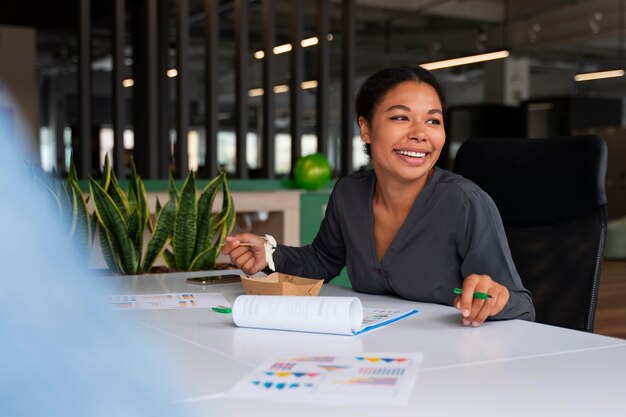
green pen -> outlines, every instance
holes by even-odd
[[[220,305],[216,307],[212,307],[212,310],[219,313],[224,314],[230,314],[232,313],[232,309],[229,307]]]
[[[474,294],[474,298],[485,300],[489,300],[493,299],[493,296],[483,292],[475,292]],[[461,295],[462,293],[462,289],[460,288],[454,288],[453,291],[456,294]]]

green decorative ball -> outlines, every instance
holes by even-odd
[[[294,170],[294,175],[296,183],[299,187],[310,190],[315,190],[320,188],[329,181],[332,175],[332,169],[325,155],[320,153],[316,153],[301,158],[296,162]]]

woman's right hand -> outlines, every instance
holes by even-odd
[[[244,233],[226,237],[224,247],[221,249],[221,253],[230,257],[231,262],[243,271],[246,275],[252,275],[264,269],[268,266],[266,259],[264,245],[266,240],[260,236],[250,233]]]

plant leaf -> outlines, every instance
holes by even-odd
[[[74,234],[77,227],[78,219],[78,211],[77,207],[78,207],[77,197],[72,188],[71,184],[72,180],[69,180],[68,185],[70,201],[70,215],[71,213],[70,229],[68,237],[72,237]]]
[[[189,269],[190,271],[209,270],[215,268],[218,251],[218,247],[212,247],[202,252],[195,258],[191,264]]]
[[[175,269],[174,258],[174,257],[173,253],[166,249],[163,253],[163,257],[165,265],[170,269]]]
[[[150,215],[145,188],[143,183],[138,175],[134,161],[131,156],[131,174],[129,183],[128,196],[129,207],[131,212],[129,219],[129,230],[130,236],[138,250],[138,256],[141,260],[141,254],[143,250],[143,235],[150,219]],[[136,219],[131,217],[136,216]],[[130,222],[132,218],[132,225]]]
[[[162,209],[162,206],[158,197],[157,195],[156,197],[155,214],[157,216],[158,216]]]
[[[211,246],[210,232],[209,234],[211,211],[215,197],[224,178],[220,175],[214,178],[204,189],[198,200],[197,227],[197,235],[196,239],[194,257],[196,257],[202,252]]]
[[[73,193],[73,201],[74,205],[73,210],[73,224],[75,224],[74,232],[71,236],[76,238],[79,246],[85,255],[85,259],[87,259],[91,249],[91,243],[93,239],[91,223],[91,219],[84,196],[76,180],[70,180],[69,185]]]
[[[230,194],[228,185],[226,181],[223,182],[223,193],[222,210],[217,214],[212,217],[211,222],[214,229],[212,239],[216,233],[218,235],[218,239],[215,243],[216,246],[221,245],[227,235],[233,230],[236,217],[233,200]]]
[[[108,151],[105,156],[105,160],[103,170],[102,184],[102,188],[106,191],[108,191],[108,188],[110,184],[111,176],[111,166]]]
[[[122,272],[128,274],[135,274],[138,268],[138,262],[137,251],[128,233],[122,214],[116,206],[113,200],[95,180],[90,179],[90,188],[93,199],[95,210],[99,223],[110,235],[113,248],[113,252],[119,256],[121,261]]]
[[[72,196],[73,194],[70,189],[69,183],[67,181],[62,183],[62,188],[60,194],[60,198],[63,209],[62,217],[65,217],[67,215],[64,213],[71,213],[72,207]]]
[[[115,251],[114,246],[112,239],[109,235],[108,231],[102,227],[100,227],[99,234],[99,239],[103,257],[108,267],[115,273],[119,273],[123,270],[120,259],[117,252]]]
[[[156,218],[157,220],[162,208],[161,204],[158,198],[158,196],[155,197],[156,201],[155,208],[154,221],[152,215],[149,215],[149,217],[148,226],[151,233],[152,234],[153,234],[155,230]]]
[[[138,200],[137,204],[140,217],[141,228],[143,233],[147,226],[151,224],[151,215],[150,210],[148,205],[147,194],[144,183],[139,178],[138,183],[138,192],[137,196]]]
[[[224,237],[229,234],[234,230],[236,218],[236,214],[234,200],[231,194],[230,195],[230,190],[228,184],[226,180],[226,175],[224,172],[224,181],[223,186],[224,194],[224,198],[229,200],[229,204],[227,208],[227,212],[226,214],[227,218],[225,224],[226,222],[226,232]]]
[[[164,251],[173,231],[176,217],[176,204],[175,200],[169,200],[159,214],[157,218],[154,232],[149,242],[143,264],[141,269],[145,272],[148,272],[156,260]]]
[[[225,239],[233,230],[235,225],[236,217],[236,213],[234,209],[234,202],[232,196],[229,196],[230,202],[229,208],[226,214],[226,219],[223,224],[218,242],[216,244],[219,248]]]
[[[139,194],[139,177],[137,173],[133,158],[131,156],[130,160],[131,172],[129,183],[128,193],[127,198],[128,198],[129,206],[131,211],[136,208],[138,204]]]
[[[167,191],[170,199],[175,199],[177,202],[179,199],[179,193],[177,189],[173,178],[171,172],[169,174],[168,184],[168,188]]]
[[[124,220],[126,221],[130,214],[130,206],[125,194],[121,188],[114,173],[111,173],[110,184],[108,189],[106,192],[109,197],[113,200],[118,210],[122,215]]]
[[[126,197],[128,202],[129,212],[131,213],[137,209],[138,203],[138,197],[136,192],[136,188],[133,183],[132,178],[129,183],[129,186]]]
[[[174,252],[175,267],[182,270],[188,270],[193,259],[196,236],[197,205],[196,196],[195,173],[191,171],[186,180],[180,193],[180,199],[176,216],[173,234],[172,244]]]
[[[70,164],[68,172],[68,180],[73,180],[77,181],[78,179],[76,167],[74,161],[73,154],[70,159]]]
[[[93,248],[93,243],[95,239],[96,226],[98,222],[97,217],[95,213],[92,213],[90,216],[91,237],[91,241],[89,242],[90,248],[90,252]]]
[[[143,232],[140,227],[138,211],[135,208],[131,213],[128,219],[126,224],[126,228],[128,235],[132,242],[134,247],[140,256],[143,240]]]

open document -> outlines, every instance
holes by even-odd
[[[252,373],[245,377],[231,389],[227,395],[232,398],[250,398],[304,403],[345,405],[354,404],[389,405],[402,406],[407,404],[414,386],[422,357],[421,352],[399,353],[390,353],[361,353],[351,356],[323,355],[307,356],[287,355],[263,362]]]
[[[417,313],[417,310],[408,310],[373,308],[363,308],[360,300],[355,297],[318,297],[241,295],[235,300],[232,311],[234,321],[237,326],[269,329],[352,335],[356,335],[388,324]]]

